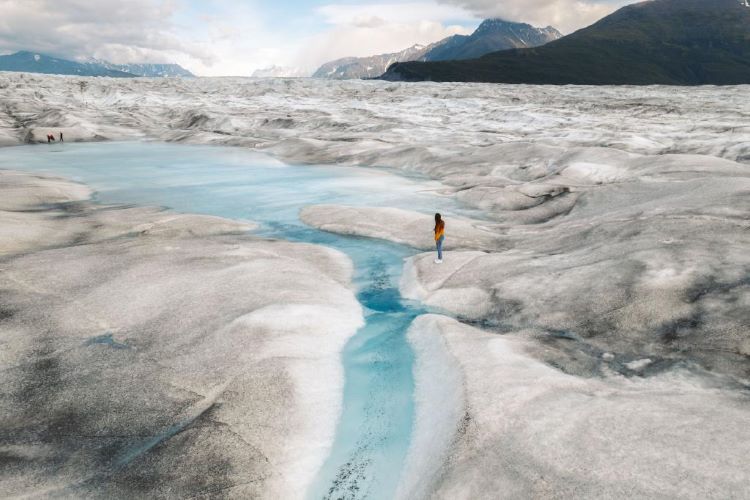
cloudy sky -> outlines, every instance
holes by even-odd
[[[630,1],[626,0],[389,0],[383,3],[369,0],[0,0],[0,53],[28,50],[75,59],[94,57],[118,63],[135,62],[176,62],[202,76],[249,75],[256,69],[277,65],[295,67],[310,71],[326,61],[346,56],[358,56],[397,51],[417,43],[431,43],[451,34],[471,32],[483,18],[498,17],[543,26],[552,25],[566,33],[587,25]]]

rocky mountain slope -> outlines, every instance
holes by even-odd
[[[517,48],[526,48],[542,46],[563,36],[558,30],[550,26],[543,28],[539,28],[523,23],[510,22],[499,19],[488,19],[483,22],[471,36],[461,37],[453,43],[447,43],[434,47],[425,57],[425,61],[459,60],[480,57],[493,51]]]
[[[652,0],[627,6],[591,26],[542,47],[495,52],[478,59],[445,62],[403,63],[390,68],[383,79],[414,81],[418,80],[545,84],[680,84],[685,85],[750,83],[750,10],[736,0]]]
[[[329,62],[323,65],[313,74],[313,78],[344,79],[375,78],[383,74],[388,67],[395,63],[405,61],[424,60],[425,54],[431,50],[436,44],[426,46],[422,45],[415,45],[400,52],[376,55],[368,57],[348,57]]]
[[[124,78],[141,76],[146,77],[193,77],[192,73],[176,64],[115,64],[95,59],[85,62],[78,62],[26,51],[21,51],[10,55],[0,56],[0,71],[6,71],[66,75],[89,76],[103,76]]]
[[[178,64],[158,64],[151,63],[115,64],[99,60],[93,60],[88,64],[100,65],[106,68],[127,73],[138,76],[147,77],[194,77],[195,75]]]
[[[451,36],[430,45],[416,45],[397,53],[384,54],[361,58],[349,57],[326,63],[312,75],[317,78],[342,79],[372,78],[380,76],[394,63],[408,61],[436,61],[473,58],[495,51],[513,48],[537,47],[562,37],[561,33],[552,27],[538,28],[522,23],[509,22],[498,19],[487,19],[470,36],[458,35]]]

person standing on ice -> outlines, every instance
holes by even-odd
[[[60,142],[64,142],[63,139],[63,133],[62,130],[59,134],[59,140]]]
[[[434,237],[435,239],[438,256],[434,261],[435,264],[440,264],[443,262],[442,257],[442,249],[445,238],[445,223],[442,219],[441,214],[435,213],[435,218]]]

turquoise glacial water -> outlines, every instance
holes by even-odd
[[[410,441],[414,415],[413,352],[406,339],[406,331],[414,318],[424,312],[420,305],[403,299],[397,289],[404,259],[417,250],[372,239],[333,235],[306,226],[297,218],[301,208],[315,203],[399,207],[430,213],[439,211],[450,214],[463,211],[452,200],[435,194],[436,184],[423,180],[409,179],[370,169],[336,166],[294,166],[242,149],[135,142],[23,146],[0,149],[0,168],[55,174],[83,182],[96,189],[96,200],[108,204],[160,205],[182,212],[207,214],[240,220],[252,220],[263,225],[254,235],[326,245],[344,252],[354,261],[356,293],[366,312],[366,325],[350,339],[341,356],[345,375],[343,407],[333,448],[309,493],[309,498],[384,499],[393,497]]]

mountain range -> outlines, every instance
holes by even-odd
[[[314,72],[313,78],[338,79],[337,80],[371,78],[375,78],[383,74],[390,65],[397,62],[423,60],[424,56],[433,46],[415,45],[400,52],[376,55],[367,57],[350,57],[340,59],[323,64],[319,69]]]
[[[178,64],[168,63],[142,63],[120,64],[115,64],[100,60],[94,60],[88,62],[89,65],[98,65],[105,68],[131,74],[136,76],[145,77],[195,77],[195,75]]]
[[[382,78],[389,80],[417,81],[421,80],[545,84],[663,84],[682,85],[750,83],[750,11],[745,0],[652,0],[626,6],[588,27],[541,47],[493,52],[477,59],[433,62],[406,62],[394,64]]]
[[[80,76],[102,76],[123,78],[142,77],[190,77],[195,76],[187,70],[176,64],[114,64],[104,61],[92,59],[85,62],[78,62],[26,51],[22,51],[9,55],[0,56],[0,71],[7,71]]]
[[[389,66],[397,62],[412,61],[438,61],[467,59],[481,56],[494,51],[515,48],[537,47],[562,37],[561,33],[552,27],[538,28],[522,23],[509,22],[498,19],[487,19],[470,35],[455,35],[429,45],[416,45],[399,52],[358,58],[354,57],[345,58],[329,62],[323,65],[313,74],[313,78],[342,79],[375,78],[383,74]]]

